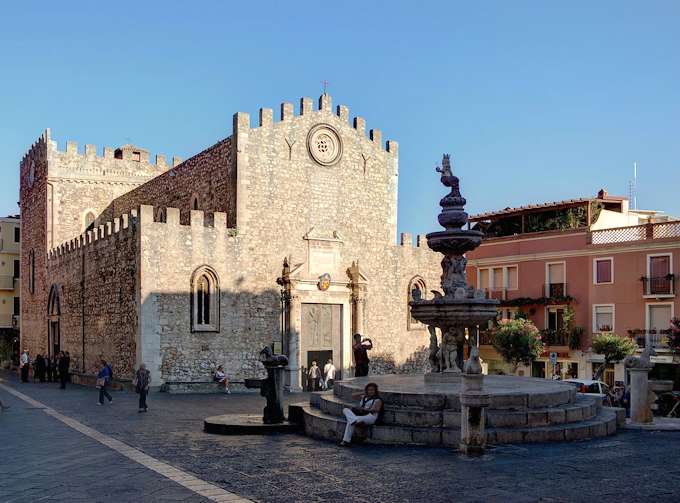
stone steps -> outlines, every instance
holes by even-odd
[[[556,424],[569,423],[591,419],[597,414],[598,405],[595,397],[583,396],[578,396],[575,402],[548,408],[515,410],[509,409],[487,409],[487,423],[489,427],[515,428],[545,426]],[[434,427],[454,428],[460,426],[460,412],[448,409],[442,410],[432,410],[412,407],[408,409],[387,404],[384,413],[382,423],[389,426]],[[326,413],[332,416],[342,417],[342,408],[356,406],[356,401],[347,401],[328,392],[313,395],[311,404]]]
[[[509,428],[487,428],[487,441],[491,444],[547,442],[577,440],[600,437],[614,434],[621,419],[626,420],[622,409],[600,408],[594,417],[570,423],[556,424],[545,426],[532,426]],[[460,427],[422,427],[380,424],[365,428],[356,428],[355,439],[369,443],[380,444],[415,445],[457,447],[460,436]],[[344,418],[329,414],[318,408],[307,404],[300,404],[291,406],[303,420],[306,434],[318,438],[339,442],[344,432],[345,422]]]

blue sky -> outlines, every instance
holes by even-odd
[[[204,2],[36,2],[5,2],[0,17],[0,214],[17,213],[19,162],[24,152],[47,126],[61,145],[67,140],[111,146],[132,142],[156,153],[188,157],[231,133],[231,114],[243,110],[255,117],[259,106],[278,108],[280,101],[298,102],[300,96],[318,97],[325,78],[336,105],[342,103],[400,145],[399,229],[417,234],[436,230],[437,203],[443,193],[432,170],[443,152],[450,152],[471,212],[593,194],[601,187],[626,196],[634,160],[639,166],[638,205],[680,215],[680,1],[475,2]]]

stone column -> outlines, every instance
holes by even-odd
[[[353,306],[353,321],[352,328],[353,332],[352,335],[358,333],[363,335],[365,334],[364,319],[365,293],[361,287],[357,287],[352,294]]]
[[[489,394],[483,392],[483,374],[472,374],[464,373],[462,375],[460,400],[461,406],[461,436],[459,445],[459,449],[463,454],[470,455],[479,455],[483,454],[486,443],[486,434],[485,430],[486,416],[486,409],[490,402]]]
[[[651,423],[653,418],[648,398],[649,391],[648,380],[648,374],[651,368],[629,368],[630,382],[630,418],[633,423]]]
[[[292,293],[290,297],[289,310],[289,322],[288,343],[289,361],[287,369],[289,376],[289,391],[294,392],[302,391],[300,384],[300,357],[301,311],[301,301],[299,295]]]

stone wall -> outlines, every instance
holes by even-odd
[[[136,340],[138,332],[138,316],[137,297],[139,287],[137,217],[133,214],[103,225],[54,249],[49,253],[47,277],[49,284],[57,286],[60,299],[60,315],[61,349],[70,352],[73,370],[90,374],[95,373],[98,369],[100,354],[113,365],[115,378],[131,378],[136,364]]]
[[[108,220],[129,212],[143,204],[153,205],[159,210],[168,207],[179,208],[182,223],[188,224],[193,199],[196,198],[198,209],[208,212],[223,212],[227,214],[227,225],[231,227],[235,226],[236,217],[235,174],[233,167],[231,138],[227,138],[221,141],[178,165],[171,170],[149,181],[112,201],[102,213],[102,218]]]
[[[47,186],[48,146],[51,140],[48,129],[43,134],[29,150],[20,163],[21,248],[20,270],[21,278],[21,301],[20,332],[22,349],[29,349],[34,356],[38,352],[44,352],[47,348],[46,306],[49,285],[46,276],[46,245]],[[34,270],[35,286],[33,292],[29,288],[29,279],[32,266]],[[29,257],[34,257],[33,267]]]

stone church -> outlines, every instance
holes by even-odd
[[[246,112],[234,114],[232,134],[185,161],[156,156],[153,163],[145,149],[130,145],[99,150],[91,144],[80,150],[73,141],[60,150],[47,129],[20,162],[20,201],[22,218],[21,303],[21,343],[35,354],[69,350],[74,372],[93,374],[100,354],[113,363],[115,376],[128,379],[139,362],[147,363],[156,385],[177,386],[209,380],[216,366],[222,364],[233,381],[260,374],[258,353],[267,344],[289,355],[287,382],[291,390],[299,390],[310,361],[332,359],[344,377],[352,376],[351,334],[360,333],[375,344],[370,354],[374,372],[407,372],[422,367],[428,339],[426,328],[410,318],[407,301],[414,287],[425,293],[438,286],[439,257],[428,249],[423,238],[397,234],[398,145],[393,140],[383,143],[379,129],[368,132],[361,116],[350,120],[347,106],[332,107],[330,96],[323,94],[314,108],[312,99],[302,97],[297,115],[290,103],[281,104],[279,120],[274,120],[272,109],[262,108],[255,128]]]

